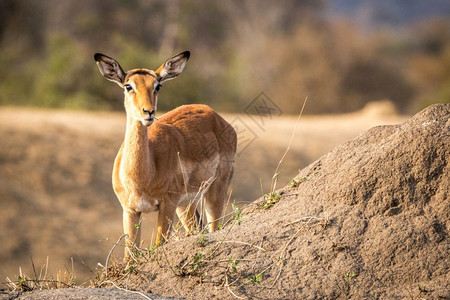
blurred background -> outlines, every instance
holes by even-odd
[[[339,113],[360,109],[369,101],[390,99],[401,113],[412,113],[436,101],[450,101],[450,4],[448,0],[333,0],[235,1],[171,0],[167,1],[137,0],[75,0],[0,0],[0,104],[85,109],[117,110],[122,108],[119,89],[106,88],[93,63],[93,52],[102,52],[117,59],[125,69],[140,67],[156,68],[167,58],[181,51],[190,50],[193,55],[183,80],[177,81],[161,96],[160,109],[167,110],[184,103],[200,102],[209,104],[222,111],[239,112],[262,90],[275,99],[284,113],[297,113],[299,100],[308,95],[311,99],[306,113]]]
[[[92,56],[97,51],[116,58],[125,70],[140,67],[155,69],[171,56],[185,50],[191,50],[191,57],[182,76],[164,85],[160,95],[158,109],[164,112],[182,104],[193,103],[209,104],[242,130],[238,134],[239,141],[231,199],[241,206],[268,192],[279,161],[286,149],[296,124],[296,116],[306,96],[308,101],[289,152],[279,170],[277,187],[282,187],[304,167],[332,149],[375,125],[397,124],[432,103],[450,103],[450,2],[446,0],[287,0],[280,1],[132,0],[0,0],[0,288],[7,279],[16,280],[20,269],[32,277],[39,273],[49,257],[49,272],[75,273],[79,284],[93,277],[98,262],[103,264],[108,251],[122,233],[122,212],[111,186],[112,163],[124,137],[125,125],[122,89],[101,77]],[[143,225],[144,237],[150,237],[151,213]],[[259,109],[261,104],[275,114],[250,115]]]

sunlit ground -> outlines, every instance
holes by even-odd
[[[39,270],[49,256],[49,271],[71,269],[71,256],[75,263],[75,274],[80,283],[91,274],[89,269],[94,270],[98,262],[103,262],[112,245],[122,233],[122,211],[110,185],[113,160],[122,141],[125,129],[125,113],[79,112],[17,108],[0,108],[0,136],[3,144],[0,150],[0,198],[2,209],[0,213],[0,278],[17,275],[21,266],[23,271],[29,274],[33,273],[30,256]],[[239,139],[232,190],[231,200],[241,204],[255,199],[268,192],[279,162],[287,148],[295,128],[295,134],[290,148],[279,169],[277,187],[282,187],[304,167],[338,145],[377,125],[400,123],[407,117],[394,114],[389,104],[384,103],[370,106],[362,111],[344,115],[302,116],[297,124],[297,116],[245,115],[224,114],[225,118],[236,127]],[[143,227],[143,237],[148,241],[151,236],[151,215],[147,215]]]

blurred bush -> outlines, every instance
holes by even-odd
[[[450,102],[450,22],[449,18],[433,19],[410,23],[397,29],[390,27],[361,28],[352,20],[334,17],[328,12],[330,0],[287,0],[280,3],[268,0],[254,1],[238,1],[170,0],[166,1],[74,0],[59,1],[1,0],[0,8],[0,104],[89,109],[115,110],[123,108],[121,90],[101,77],[92,59],[94,52],[102,52],[117,59],[125,69],[144,67],[155,69],[169,57],[183,50],[192,50],[191,60],[180,80],[169,81],[160,96],[159,108],[164,111],[185,103],[207,103],[220,110],[241,112],[255,96],[264,91],[287,113],[296,113],[303,98],[309,96],[308,113],[340,113],[362,108],[369,101],[387,99],[393,101],[400,112],[411,113],[433,102]]]

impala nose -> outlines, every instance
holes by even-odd
[[[144,108],[143,111],[147,114],[142,120],[143,125],[148,126],[149,126],[153,123],[155,116],[155,111],[154,109],[150,111]]]

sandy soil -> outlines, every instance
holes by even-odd
[[[29,275],[33,274],[31,256],[38,274],[49,256],[49,272],[56,274],[58,270],[76,273],[79,284],[91,277],[98,262],[103,263],[108,252],[112,245],[122,233],[121,208],[111,188],[112,163],[123,138],[125,127],[125,113],[76,112],[22,108],[0,108],[0,135],[2,143],[0,150],[0,200],[2,208],[0,212],[0,283],[7,276],[14,278],[19,272],[19,266]],[[240,139],[231,199],[241,204],[251,202],[269,190],[271,180],[280,159],[285,151],[296,123],[296,117],[282,116],[224,115],[229,121],[240,129],[238,135]],[[281,167],[278,186],[283,186],[303,168],[336,146],[358,135],[374,125],[399,123],[406,118],[396,115],[382,105],[369,107],[363,111],[351,114],[331,116],[305,116],[301,118],[290,150]],[[147,215],[143,228],[145,236],[150,237],[151,215]],[[74,261],[73,271],[71,257]]]
[[[221,230],[210,234],[193,236],[177,241],[172,241],[121,268],[113,267],[108,270],[110,275],[100,280],[112,280],[120,286],[135,290],[192,299],[450,299],[450,269],[449,250],[450,204],[449,200],[450,172],[450,105],[433,105],[401,125],[379,126],[334,149],[301,171],[293,184],[278,190],[273,198],[262,197],[234,215],[234,219]]]

